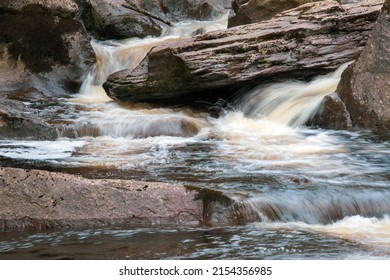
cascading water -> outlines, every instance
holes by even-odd
[[[0,157],[18,162],[23,161],[23,166],[66,170],[97,178],[117,178],[173,182],[209,187],[240,195],[248,220],[256,221],[245,226],[220,229],[208,229],[207,234],[201,229],[116,229],[81,231],[14,237],[8,237],[9,242],[0,242],[0,252],[12,252],[23,254],[23,247],[44,254],[49,248],[35,249],[40,242],[65,246],[71,242],[79,244],[74,256],[83,252],[83,246],[109,240],[111,245],[95,253],[108,258],[260,258],[321,258],[390,257],[390,219],[390,142],[379,141],[369,132],[353,132],[312,129],[303,126],[318,110],[323,97],[335,91],[345,65],[334,73],[305,82],[292,81],[259,87],[234,100],[227,110],[222,110],[219,119],[192,109],[160,108],[145,104],[119,104],[108,99],[101,85],[111,73],[125,68],[130,69],[137,66],[150,49],[163,41],[226,27],[226,17],[214,23],[207,22],[185,23],[165,31],[161,38],[132,39],[116,42],[92,42],[97,56],[97,65],[84,84],[79,95],[64,102],[64,106],[77,109],[62,116],[64,124],[58,127],[61,137],[56,141],[0,141]],[[144,251],[128,245],[127,256],[121,255],[121,244],[136,244],[141,241],[149,240],[152,235],[153,240],[165,239],[160,248],[143,243]],[[171,252],[167,238],[175,244],[180,244],[184,250]]]

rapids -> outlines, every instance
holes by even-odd
[[[292,259],[389,258],[390,252],[390,143],[367,131],[335,131],[309,128],[304,125],[318,112],[323,97],[334,92],[346,64],[333,73],[318,77],[309,82],[289,81],[279,84],[263,85],[235,98],[228,106],[219,108],[220,114],[217,118],[204,111],[186,108],[166,108],[143,104],[120,104],[108,99],[101,85],[110,74],[122,69],[133,69],[143,59],[149,50],[161,42],[226,27],[227,16],[215,22],[202,22],[184,23],[166,30],[161,38],[132,39],[106,42],[92,41],[97,58],[96,67],[88,76],[78,95],[61,101],[65,107],[77,108],[57,117],[64,121],[58,124],[59,137],[56,141],[0,140],[0,165],[59,170],[95,178],[117,178],[171,182],[203,186],[237,194],[246,206],[248,216],[254,217],[258,221],[248,225],[219,228],[121,228],[75,231],[0,233],[0,258],[147,258],[190,259],[205,258]]]

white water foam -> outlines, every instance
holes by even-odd
[[[361,244],[378,247],[385,249],[390,249],[390,217],[386,215],[380,218],[374,217],[363,217],[359,215],[348,217],[334,223],[324,225],[320,224],[309,224],[302,222],[298,222],[280,223],[276,222],[272,223],[255,223],[250,225],[259,230],[278,230],[301,231],[316,233],[320,233],[337,237],[344,239],[361,243]]]

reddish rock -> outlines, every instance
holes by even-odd
[[[372,0],[367,2],[342,6],[334,1],[327,1],[310,3],[282,13],[269,21],[213,32],[194,38],[165,43],[153,49],[135,70],[125,70],[112,74],[104,85],[107,94],[114,99],[121,100],[142,101],[176,99],[181,96],[189,96],[204,100],[211,96],[218,97],[233,93],[244,87],[249,87],[273,80],[285,78],[308,78],[318,74],[334,70],[342,64],[357,58],[363,49],[369,34],[383,4],[381,0]]]
[[[22,229],[35,229],[92,227],[130,225],[188,225],[193,226],[238,224],[247,221],[240,211],[244,209],[242,205],[221,192],[195,187],[186,187],[181,185],[149,182],[140,182],[125,180],[98,180],[86,179],[78,176],[38,170],[27,170],[12,168],[0,168],[0,231]]]
[[[358,60],[354,63],[344,72],[338,88],[339,97],[344,103],[349,114],[354,127],[370,129],[378,131],[390,131],[390,19],[390,0],[387,0],[384,6],[376,24],[374,27],[366,46]]]

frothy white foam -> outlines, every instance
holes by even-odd
[[[75,150],[82,147],[87,142],[83,141],[58,140],[56,141],[0,141],[0,156],[15,159],[43,160],[63,159],[71,157]]]

